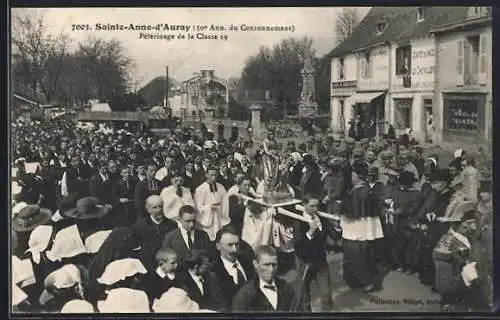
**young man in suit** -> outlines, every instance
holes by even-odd
[[[120,174],[121,178],[113,184],[112,192],[113,196],[113,201],[114,209],[116,213],[115,220],[115,226],[129,226],[134,223],[136,217],[134,213],[133,204],[135,186],[136,182],[133,178],[131,174],[130,168],[127,166],[122,166],[120,170]]]
[[[257,277],[245,284],[238,292],[234,298],[232,304],[232,312],[253,312],[258,311],[262,312],[285,311],[300,311],[298,310],[292,310],[296,298],[294,288],[285,281],[276,276],[278,267],[278,258],[276,249],[270,246],[265,245],[258,247],[255,251],[255,257],[253,264],[257,274]]]
[[[149,216],[145,210],[145,201],[149,196],[154,195],[160,195],[162,188],[162,182],[155,178],[155,174],[157,170],[157,165],[151,160],[145,164],[146,170],[146,178],[142,181],[138,182],[135,188],[134,200],[134,204],[137,215],[137,220]],[[163,207],[162,212],[163,214]]]
[[[238,230],[230,225],[226,225],[219,230],[215,239],[217,251],[212,266],[212,270],[216,276],[222,288],[223,295],[220,298],[229,309],[234,296],[240,288],[254,276],[254,269],[250,259],[240,254],[240,238]]]
[[[185,205],[180,208],[178,215],[179,217],[179,228],[172,231],[165,236],[162,247],[165,248],[172,248],[177,253],[181,266],[191,250],[196,249],[208,250],[211,245],[211,243],[207,233],[204,231],[195,227],[197,213],[195,208],[190,205]]]
[[[308,223],[298,221],[294,231],[294,246],[297,256],[298,274],[302,276],[305,273],[304,284],[304,290],[302,300],[304,310],[311,311],[311,285],[314,281],[319,289],[319,294],[321,298],[321,311],[328,311],[333,310],[333,302],[331,296],[329,267],[326,258],[326,222],[320,220],[317,214],[319,206],[319,199],[310,194],[306,194],[303,198],[304,208],[304,217],[308,219]]]
[[[207,252],[204,250],[193,249],[188,255],[185,260],[185,264],[184,268],[179,274],[178,281],[181,288],[185,290],[189,297],[198,304],[201,309],[206,309],[216,311],[224,311],[228,310],[227,305],[220,298],[222,294],[222,288],[217,278],[209,269],[209,258]]]
[[[91,177],[89,184],[89,190],[90,196],[98,199],[107,204],[112,204],[112,193],[108,192],[112,189],[112,183],[108,171],[108,163],[100,162],[98,165],[98,172]]]

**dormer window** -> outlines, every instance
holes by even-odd
[[[423,7],[419,7],[418,10],[418,16],[417,21],[420,22],[424,20],[424,9]]]
[[[384,31],[387,25],[386,22],[380,22],[378,23],[377,24],[377,33],[380,34]]]

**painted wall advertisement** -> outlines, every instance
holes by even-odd
[[[405,77],[410,79],[403,79],[403,76],[393,76],[393,90],[411,89],[432,90],[434,86],[435,60],[435,49],[431,45],[427,46],[416,46],[412,47],[411,60],[411,73]],[[412,84],[408,87],[408,80]],[[403,84],[404,80],[406,80],[406,86]]]

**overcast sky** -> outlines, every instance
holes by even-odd
[[[272,45],[287,37],[300,37],[306,35],[313,38],[318,57],[333,49],[334,45],[334,33],[335,17],[342,7],[318,7],[316,8],[143,8],[52,8],[36,9],[44,12],[51,32],[65,32],[78,42],[89,35],[106,39],[116,38],[122,42],[130,57],[134,59],[136,67],[132,77],[143,85],[154,78],[165,74],[165,66],[169,64],[170,76],[179,81],[185,80],[201,69],[215,69],[218,76],[225,78],[240,75],[245,59],[256,52],[261,45]],[[158,24],[181,25],[222,25],[228,27],[232,24],[237,25],[294,26],[295,32],[244,32],[240,31],[214,32],[205,32],[214,35],[227,34],[228,41],[216,40],[152,40],[140,39],[140,31],[96,31],[96,23],[107,24]],[[72,31],[72,24],[89,25],[90,31]],[[150,31],[144,33],[177,35],[179,31]],[[16,8],[11,11],[13,16],[27,9]],[[369,8],[359,8],[363,15],[367,13]],[[196,35],[197,31],[183,32]]]

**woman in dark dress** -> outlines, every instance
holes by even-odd
[[[105,290],[116,287],[128,287],[133,289],[142,290],[147,281],[141,275],[130,277],[124,280],[109,286],[103,285],[97,281],[103,274],[107,266],[114,261],[127,258],[138,258],[144,266],[149,270],[148,266],[154,265],[154,253],[146,252],[146,249],[141,247],[140,243],[140,238],[132,228],[124,227],[114,229],[93,258],[89,265],[88,300],[92,303],[105,298]]]

